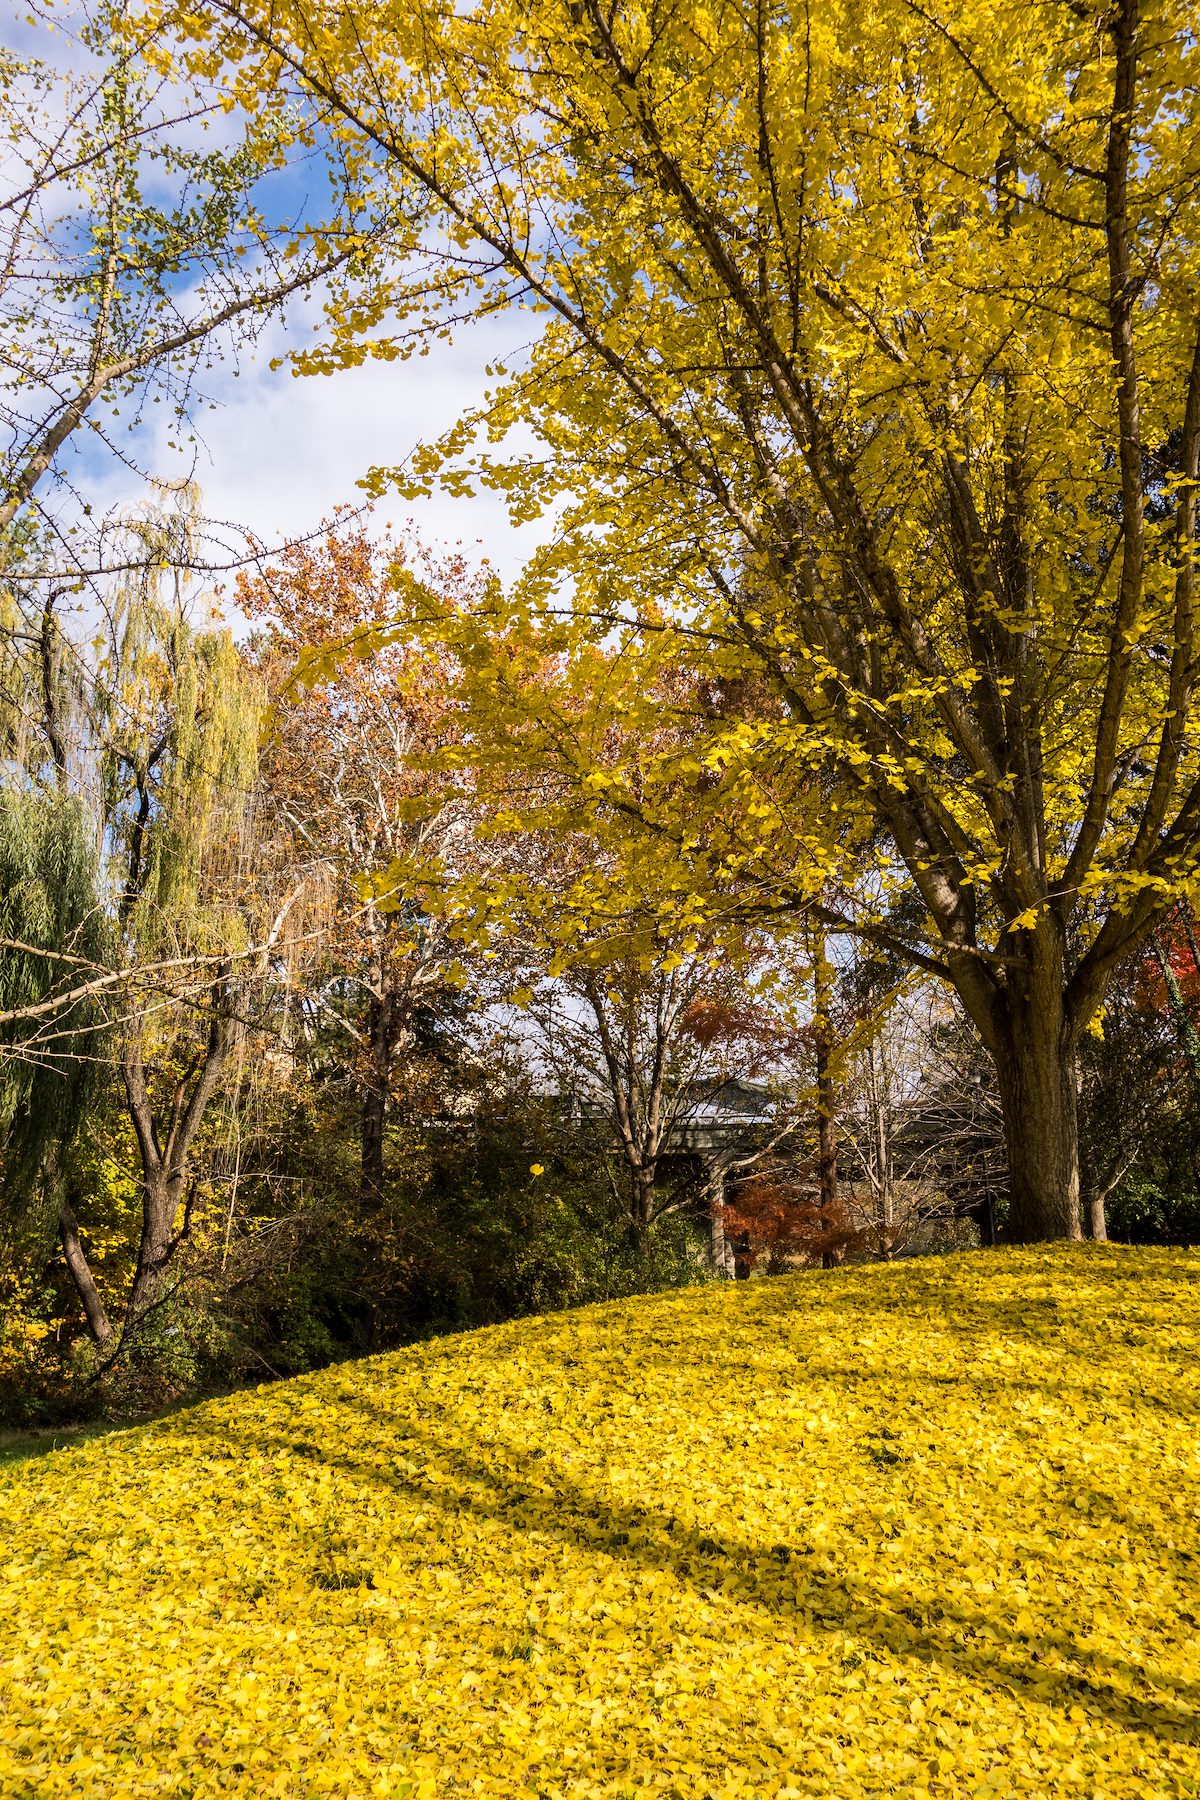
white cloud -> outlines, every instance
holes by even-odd
[[[395,363],[373,362],[327,376],[294,377],[287,367],[271,370],[269,361],[297,342],[303,319],[273,324],[243,361],[240,376],[227,364],[209,372],[205,383],[217,409],[198,414],[199,443],[172,450],[170,421],[151,406],[151,419],[128,434],[121,419],[106,420],[114,441],[129,444],[135,465],[158,479],[194,478],[201,486],[205,515],[227,527],[217,538],[232,545],[243,545],[246,534],[269,546],[310,533],[341,504],[360,505],[366,497],[355,484],[372,465],[395,466],[404,462],[418,443],[434,439],[482,399],[488,363],[518,355],[528,338],[530,321],[516,314],[463,328],[453,343],[436,342],[427,356]],[[410,522],[417,537],[432,550],[457,548],[474,564],[486,557],[507,582],[553,529],[549,520],[513,528],[500,495],[483,490],[470,499],[436,495],[414,502],[384,497],[376,508],[377,518],[403,528]],[[136,472],[103,455],[92,433],[83,432],[67,474],[100,514],[142,500],[146,489]],[[533,436],[524,434],[518,449],[533,448]]]

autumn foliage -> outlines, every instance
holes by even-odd
[[[831,1216],[822,1207],[813,1169],[804,1167],[755,1174],[738,1184],[734,1200],[722,1209],[726,1235],[736,1244],[745,1244],[742,1253],[749,1268],[777,1273],[790,1267],[819,1264],[830,1259],[839,1260],[861,1235],[841,1207]]]
[[[1190,1794],[1200,1779],[1194,1539],[1200,1475],[1196,1362],[1196,1253],[1080,1246],[841,1270],[659,1296],[501,1326],[244,1394],[0,1473],[0,1791],[14,1799],[245,1795],[607,1800],[651,1790],[695,1800],[891,1800],[895,1796],[1134,1800]]]

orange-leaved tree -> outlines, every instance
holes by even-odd
[[[262,778],[291,861],[322,872],[330,905],[321,953],[306,974],[306,1004],[318,1011],[359,1094],[361,1200],[377,1207],[385,1185],[385,1128],[392,1105],[413,1108],[417,1095],[397,1091],[400,1083],[419,1080],[415,1041],[419,1013],[452,993],[462,977],[462,951],[447,898],[469,871],[480,872],[468,780],[438,760],[460,743],[464,720],[449,661],[407,645],[389,631],[405,564],[395,543],[371,537],[362,525],[335,521],[321,540],[289,546],[268,569],[239,580],[237,602],[257,629],[251,653],[273,699],[272,724],[262,751]],[[453,560],[422,572],[458,605],[470,591],[465,567]]]

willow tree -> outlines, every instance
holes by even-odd
[[[309,369],[396,353],[404,335],[505,304],[530,307],[545,325],[525,365],[501,379],[483,412],[494,435],[530,418],[543,440],[535,460],[485,471],[525,514],[565,490],[560,543],[542,572],[607,621],[618,614],[707,632],[719,671],[765,671],[783,704],[771,731],[726,729],[726,759],[821,769],[855,794],[888,834],[876,903],[853,919],[953,986],[995,1060],[1004,1105],[1015,1239],[1077,1236],[1081,1232],[1074,1057],[1115,965],[1198,872],[1200,760],[1197,755],[1196,498],[1200,436],[1200,44],[1186,0],[879,0],[869,8],[824,0],[628,0],[352,0],[334,11],[311,0],[184,0],[177,27],[235,65],[233,90],[248,108],[289,86],[337,123],[359,190],[377,206],[420,208],[441,219],[381,273],[375,304],[332,319],[329,344],[298,358]],[[471,455],[467,426],[440,446],[446,457]]]
[[[255,837],[255,777],[262,698],[231,637],[189,591],[190,537],[196,522],[195,498],[185,492],[182,505],[153,508],[128,522],[131,574],[115,586],[106,620],[107,645],[94,681],[93,712],[115,931],[126,979],[118,996],[119,1073],[141,1163],[142,1219],[133,1278],[126,1305],[125,1336],[168,1291],[167,1273],[188,1241],[192,1223],[190,1158],[206,1111],[246,1027],[247,992],[254,919],[269,894]]]
[[[81,644],[55,609],[53,571],[31,553],[16,570],[0,614],[0,1070],[0,1141],[7,1187],[28,1212],[39,1200],[54,1200],[66,1262],[95,1340],[121,1349],[175,1286],[169,1277],[189,1242],[193,1217],[191,1158],[210,1103],[245,1032],[252,991],[286,919],[269,861],[271,835],[254,809],[261,694],[230,635],[190,587],[197,498],[186,488],[124,521],[124,576],[105,591],[91,646]],[[87,1262],[86,1207],[79,1203],[82,1237],[70,1200],[71,1151],[98,1099],[96,1076],[113,1063],[137,1148],[141,1207],[129,1291],[102,1297]]]
[[[58,614],[61,587],[35,578],[46,571],[35,533],[25,529],[0,537],[0,1090],[0,1199],[18,1234],[35,1239],[57,1227],[63,1254],[93,1335],[102,1343],[112,1334],[107,1315],[89,1268],[75,1215],[78,1149],[107,1054],[106,1019],[94,982],[111,971],[111,933],[100,891],[96,814],[78,780],[81,739],[86,736],[86,699],[79,661],[71,656]]]
[[[77,993],[81,975],[107,967],[110,946],[107,923],[96,892],[95,824],[77,797],[18,783],[0,793],[0,1021],[0,1083],[0,1193],[6,1211],[27,1228],[57,1230],[65,1261],[94,1337],[103,1344],[111,1335],[111,1327],[84,1252],[74,1206],[74,1159],[105,1052],[105,1018],[92,993]]]

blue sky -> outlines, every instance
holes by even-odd
[[[454,342],[434,341],[427,356],[404,362],[377,362],[326,376],[296,378],[288,366],[269,366],[290,348],[313,342],[312,322],[319,319],[319,296],[313,296],[264,329],[257,343],[199,375],[199,385],[216,406],[195,411],[196,442],[170,443],[180,432],[168,406],[148,404],[139,418],[141,396],[101,404],[95,415],[111,444],[131,458],[129,468],[88,429],[77,432],[60,457],[61,472],[97,517],[132,506],[146,497],[143,473],[161,480],[195,479],[201,489],[205,514],[224,526],[217,539],[240,551],[248,536],[267,546],[315,531],[337,506],[363,502],[356,483],[372,465],[401,465],[420,442],[439,436],[482,397],[489,362],[516,362],[535,322],[515,312],[459,329]],[[500,497],[485,492],[470,500],[436,495],[418,502],[380,500],[375,516],[411,531],[433,550],[460,547],[472,562],[487,558],[507,582],[551,528],[546,523],[512,529]],[[58,14],[68,29],[51,35],[18,19],[0,24],[0,43],[62,67],[83,68],[88,60],[71,41],[69,2]],[[307,185],[322,180],[320,158],[269,178],[268,216],[294,218],[303,211]],[[73,504],[64,492],[60,507],[69,518]]]

